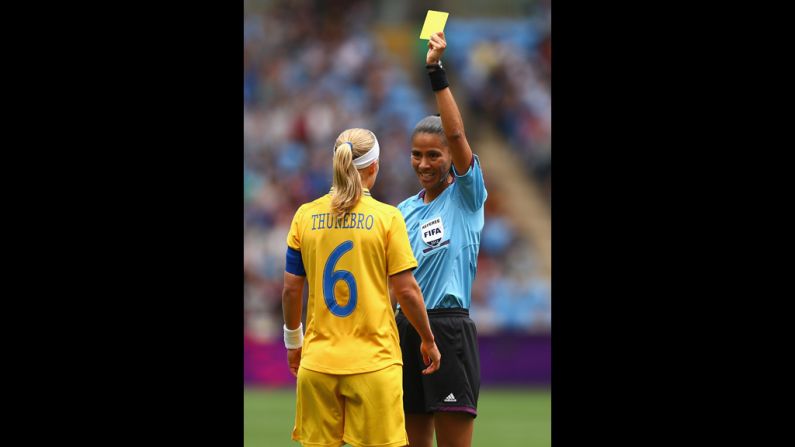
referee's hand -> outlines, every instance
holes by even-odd
[[[440,366],[441,355],[434,341],[426,342],[422,341],[420,348],[423,358],[424,363],[428,367],[422,371],[423,375],[431,374],[437,371]]]
[[[429,49],[426,55],[426,64],[436,64],[441,58],[447,46],[445,37],[443,31],[431,34],[428,43],[428,47]]]

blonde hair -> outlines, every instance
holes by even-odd
[[[344,130],[336,139],[333,160],[333,189],[331,205],[332,214],[337,217],[351,210],[358,202],[362,194],[363,188],[361,177],[352,160],[366,153],[375,145],[375,136],[370,130],[358,128]]]

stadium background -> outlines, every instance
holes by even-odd
[[[372,195],[379,200],[394,205],[420,189],[409,162],[409,136],[415,123],[437,109],[423,68],[427,42],[417,38],[428,8],[451,13],[444,31],[450,44],[443,60],[449,71],[450,83],[462,113],[471,147],[481,158],[489,196],[470,314],[478,326],[482,366],[482,389],[473,445],[550,446],[550,362],[551,292],[550,288],[551,104],[551,8],[549,0],[430,1],[348,0],[245,0],[244,5],[244,311],[244,435],[246,447],[298,445],[289,439],[294,408],[294,380],[287,370],[281,335],[281,294],[285,239],[291,217],[300,204],[326,193],[331,182],[330,150],[337,133],[350,126],[373,129],[382,147],[381,171]]]

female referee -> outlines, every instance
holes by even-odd
[[[432,447],[435,430],[438,446],[443,447],[462,447],[471,445],[480,384],[480,369],[476,328],[469,316],[472,283],[476,272],[481,230],[484,224],[484,204],[487,196],[479,159],[473,154],[465,135],[461,116],[448,84],[441,60],[446,44],[444,32],[433,33],[429,41],[426,64],[440,116],[427,116],[417,124],[412,134],[411,163],[423,190],[399,204],[398,208],[404,216],[412,249],[419,264],[413,274],[420,286],[435,339],[444,361],[437,373],[431,376],[420,374],[422,358],[417,353],[422,338],[409,324],[410,316],[401,305],[396,317],[403,357],[404,406],[408,436],[411,447]]]

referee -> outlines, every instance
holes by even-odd
[[[421,289],[433,334],[444,361],[436,374],[421,375],[424,363],[419,353],[421,339],[400,308],[396,317],[404,366],[403,370],[404,406],[408,436],[411,447],[432,447],[434,432],[439,446],[471,446],[480,384],[480,368],[476,328],[469,316],[472,284],[476,273],[480,236],[484,223],[484,205],[487,195],[479,159],[473,154],[465,135],[462,119],[448,84],[441,60],[446,44],[444,32],[437,32],[430,37],[426,59],[426,66],[440,115],[426,117],[416,125],[411,138],[411,163],[423,190],[397,205],[405,220],[410,243],[418,265],[413,273]]]

